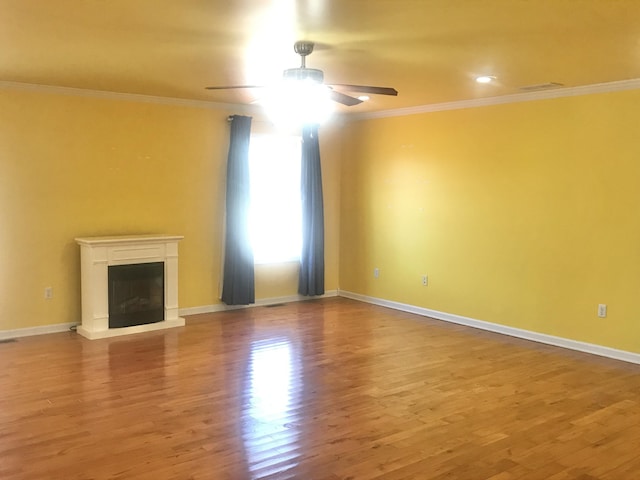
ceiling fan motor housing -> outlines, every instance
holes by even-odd
[[[313,42],[305,41],[297,41],[294,45],[294,51],[301,56],[304,57],[312,53],[314,48],[314,44]]]
[[[322,84],[324,79],[323,70],[304,68],[292,68],[284,70],[283,74],[283,78],[288,81],[294,81],[298,82],[305,81],[318,84]]]

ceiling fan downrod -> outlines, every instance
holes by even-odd
[[[311,69],[306,67],[306,56],[313,53],[314,43],[306,41],[299,41],[294,44],[294,50],[301,58],[301,66],[297,68],[286,69],[283,73],[283,77],[285,80],[296,81],[296,82],[305,81],[311,82],[317,84],[322,84],[324,80],[324,75],[322,71],[317,69]]]
[[[297,54],[301,56],[301,68],[306,68],[306,56],[312,53],[314,48],[314,43],[306,41],[297,41],[294,45],[294,50]]]

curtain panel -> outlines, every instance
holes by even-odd
[[[302,135],[301,192],[302,220],[302,245],[298,291],[300,295],[312,296],[324,294],[324,221],[322,181],[318,132],[318,125],[304,125]]]
[[[250,182],[249,159],[249,149],[252,117],[235,115],[231,117],[230,140],[227,165],[226,192],[225,244],[222,301],[229,305],[245,305],[255,303],[254,259],[249,232]]]

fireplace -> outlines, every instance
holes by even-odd
[[[178,270],[178,242],[184,237],[168,235],[143,235],[137,236],[86,237],[75,239],[81,248],[81,284],[82,322],[76,331],[87,338],[94,339],[180,326],[184,326],[184,319],[178,316],[177,274]]]

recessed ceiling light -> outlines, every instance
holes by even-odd
[[[475,79],[477,83],[481,83],[485,84],[490,83],[497,78],[494,76],[479,76]]]
[[[357,97],[358,99],[364,102],[364,101],[368,101],[370,98],[370,97],[366,95],[362,95]]]

